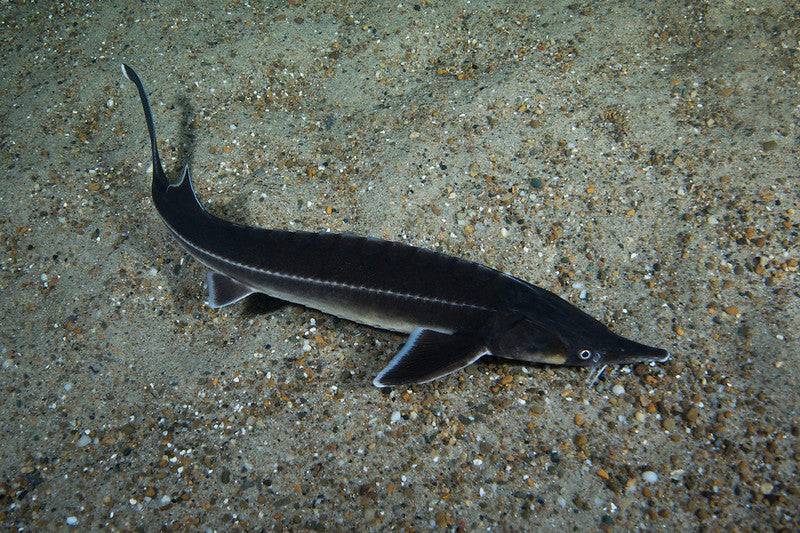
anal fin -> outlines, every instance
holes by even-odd
[[[212,308],[221,308],[233,304],[254,293],[254,290],[227,276],[212,271],[208,273],[207,279],[208,293],[207,304]]]
[[[373,384],[378,387],[394,386],[413,383],[424,383],[444,376],[471,364],[489,352],[484,339],[461,333],[448,334],[422,328],[418,328],[412,332],[405,345],[375,378]]]

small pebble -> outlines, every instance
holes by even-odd
[[[777,142],[774,140],[767,140],[769,141],[762,142],[761,145],[762,150],[766,152],[769,151],[775,150],[777,147]]]
[[[657,482],[658,480],[658,475],[656,472],[652,471],[645,471],[642,475],[643,480],[648,483],[652,484]]]
[[[402,418],[402,414],[398,411],[394,411],[391,416],[390,421],[392,423],[398,423]]]
[[[78,520],[77,517],[73,516],[69,516],[66,520],[67,525],[71,526],[75,526],[78,524]]]
[[[624,394],[625,392],[625,388],[621,384],[617,384],[613,386],[612,391],[615,395],[620,396]]]
[[[673,480],[678,481],[682,480],[686,473],[686,471],[682,469],[677,469],[670,472],[670,478]]]
[[[84,447],[90,444],[91,443],[91,439],[88,435],[84,434],[80,437],[80,438],[77,444],[79,448],[80,447]]]

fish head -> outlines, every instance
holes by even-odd
[[[603,326],[600,330],[591,333],[569,337],[565,365],[587,367],[593,367],[605,365],[621,365],[652,362],[666,362],[671,358],[671,354],[666,350],[639,343],[612,332]]]
[[[496,326],[488,347],[492,354],[501,357],[535,363],[584,367],[593,367],[605,365],[620,365],[647,362],[665,362],[672,356],[664,349],[649,346],[630,340],[611,331],[603,324],[593,319],[582,321],[573,321],[570,325],[549,323],[527,317],[515,317],[515,320],[505,320],[500,328]]]

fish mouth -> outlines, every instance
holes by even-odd
[[[662,363],[667,362],[672,359],[672,355],[670,351],[666,351],[665,355],[659,359],[655,359],[655,362]]]
[[[657,353],[646,357],[642,359],[642,362],[652,362],[663,363],[669,361],[672,357],[671,353],[667,350],[659,349]]]
[[[662,350],[663,354],[636,358],[632,358],[628,360],[620,360],[607,363],[603,363],[590,367],[591,371],[589,376],[586,381],[587,387],[592,388],[597,383],[609,365],[610,364],[618,364],[622,365],[654,362],[659,363],[663,363],[668,361],[672,358],[672,354],[668,351]]]

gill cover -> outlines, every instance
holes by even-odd
[[[492,354],[499,357],[524,361],[552,364],[562,364],[566,363],[567,347],[556,333],[527,318],[517,318],[516,320],[504,321],[497,321],[489,348]]]

